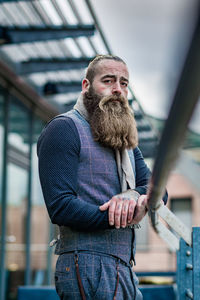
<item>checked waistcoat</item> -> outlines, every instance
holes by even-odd
[[[108,147],[104,147],[93,140],[89,123],[75,110],[62,114],[62,116],[70,117],[74,122],[78,132],[81,146],[80,151],[77,185],[77,196],[79,199],[95,205],[99,206],[111,199],[114,195],[119,194],[121,190],[114,151]],[[60,254],[77,250],[84,250],[93,252],[99,252],[115,256],[128,263],[133,256],[134,230],[129,228],[98,230],[91,232],[78,231],[65,226],[60,226],[60,238],[57,243],[55,253]],[[133,151],[129,151],[129,155],[134,170],[134,158]]]

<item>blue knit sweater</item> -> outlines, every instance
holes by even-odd
[[[62,226],[69,226],[72,228],[79,230],[89,230],[106,229],[110,227],[108,220],[108,211],[101,212],[98,206],[81,201],[77,198],[77,173],[79,161],[80,139],[76,128],[71,118],[61,117],[53,119],[44,129],[38,141],[38,147],[37,151],[39,160],[39,172],[41,184],[45,201],[52,223]],[[146,194],[147,190],[147,185],[150,174],[150,172],[145,163],[139,148],[135,148],[134,152],[136,168],[136,186],[135,190],[141,194]],[[166,194],[163,200],[167,202],[167,196]]]

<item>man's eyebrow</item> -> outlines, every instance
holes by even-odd
[[[106,78],[116,78],[116,76],[115,75],[107,74],[105,75],[101,78],[102,80]],[[121,78],[120,76],[120,80],[122,80],[128,82],[130,81],[126,78],[122,76]]]
[[[123,79],[121,80],[125,81],[129,83],[129,80],[126,78],[122,76],[120,79]]]
[[[114,75],[107,74],[105,75],[100,79],[104,79],[108,77],[111,78],[116,78],[116,76]]]

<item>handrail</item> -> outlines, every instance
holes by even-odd
[[[160,206],[163,193],[164,195],[165,188],[169,174],[175,162],[178,157],[180,148],[183,143],[187,127],[200,94],[200,15],[199,13],[197,20],[196,28],[195,28],[191,43],[183,68],[171,108],[168,119],[167,120],[161,138],[150,181],[148,195],[148,202],[149,212],[153,228],[158,231],[159,218],[157,212]]]

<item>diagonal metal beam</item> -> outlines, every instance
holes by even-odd
[[[188,245],[191,245],[192,241],[191,240],[191,229],[187,228],[184,223],[175,216],[163,203],[158,209],[157,212],[160,217],[181,237],[186,241]]]
[[[68,82],[64,81],[66,82],[48,82],[44,85],[43,89],[43,93],[46,95],[60,94],[65,93],[73,92],[77,92],[81,91],[81,81],[72,81]]]
[[[199,57],[200,49],[200,15],[199,13],[196,26],[191,43],[177,88],[172,106],[167,120],[163,132],[159,146],[157,156],[155,160],[154,166],[148,192],[148,203],[152,224],[155,230],[158,223],[158,213],[161,203],[160,199],[162,199],[169,174],[179,154],[179,152],[184,140],[187,127],[200,94],[200,55]],[[178,221],[173,220],[171,228],[173,229],[178,223]]]
[[[18,98],[29,107],[35,107],[35,113],[39,115],[42,119],[47,121],[59,113],[59,111],[52,105],[51,105],[41,97],[39,95],[36,91],[32,88],[20,77],[15,74],[4,62],[0,61],[0,77],[1,85],[5,88],[9,88],[10,93],[16,97],[17,98]]]
[[[170,112],[164,128],[159,147],[152,175],[149,193],[149,206],[154,212],[159,206],[160,200],[164,192],[168,176],[178,156],[179,152],[184,140],[188,124],[200,94],[200,19],[200,15],[197,24],[192,41],[183,69],[181,76]]]
[[[62,70],[77,69],[86,68],[93,57],[83,57],[79,58],[56,58],[48,59],[50,58],[31,59],[28,61],[24,61],[18,64],[16,64],[15,69],[16,73],[20,75],[24,75],[32,73],[42,72],[55,71]]]
[[[90,13],[91,14],[95,24],[96,28],[97,28],[100,35],[102,39],[108,53],[111,54],[112,52],[112,51],[104,35],[100,25],[99,23],[96,15],[92,5],[90,1],[91,0],[85,0],[87,6]]]
[[[90,36],[94,35],[95,31],[95,26],[91,24],[91,25],[80,24],[78,25],[74,25],[56,26],[50,25],[52,26],[30,26],[32,27],[22,26],[13,28],[11,27],[0,26],[0,38],[1,44],[10,44],[27,43],[39,41],[54,40],[62,39],[71,37],[76,38],[80,36]]]

